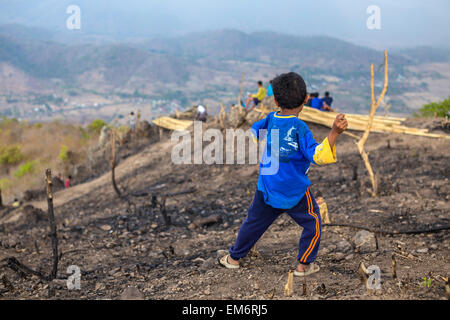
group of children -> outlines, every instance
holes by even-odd
[[[268,89],[264,88],[262,81],[258,81],[257,86],[258,84],[258,90],[256,94],[248,94],[248,99],[246,105],[244,105],[246,111],[249,112],[255,107],[267,96],[268,97],[273,96],[273,92],[272,79],[267,88]],[[333,101],[333,99],[328,91],[326,91],[323,97],[319,99],[319,92],[314,92],[309,95],[309,98],[305,105],[322,111],[335,111],[331,108]]]
[[[70,175],[68,175],[66,179],[63,178],[61,173],[60,172],[57,176],[57,178],[58,178],[60,182],[64,184],[64,188],[70,188],[71,186],[72,180],[72,176]]]
[[[319,98],[319,93],[317,92],[311,93],[310,96],[309,100],[307,101],[305,105],[319,110],[322,111],[335,111],[331,107],[333,100],[333,98],[331,97],[329,92],[327,91],[322,98]]]
[[[307,125],[297,117],[304,106],[311,98],[306,89],[306,85],[302,77],[295,73],[291,72],[280,75],[273,79],[271,85],[273,89],[274,101],[281,111],[273,112],[263,119],[252,125],[252,132],[257,140],[265,139],[265,150],[260,163],[259,175],[256,191],[245,220],[240,228],[235,243],[229,248],[229,253],[219,259],[219,263],[226,268],[233,269],[239,268],[239,260],[245,257],[258,240],[272,223],[283,213],[290,215],[303,229],[299,242],[299,250],[297,258],[298,263],[294,276],[306,276],[315,272],[319,271],[320,267],[314,262],[316,258],[319,247],[321,235],[321,225],[320,212],[311,190],[308,175],[311,163],[315,165],[324,165],[337,162],[335,144],[339,135],[346,130],[348,123],[343,114],[337,115],[330,133],[320,144],[315,141],[312,134]],[[256,97],[260,102],[258,94],[265,91],[261,84]],[[278,170],[266,170],[275,164]]]

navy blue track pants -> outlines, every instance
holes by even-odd
[[[298,224],[304,228],[299,241],[299,253],[297,259],[300,263],[307,264],[313,262],[316,258],[319,247],[321,235],[321,221],[319,208],[313,196],[308,188],[304,196],[297,205],[290,209],[279,209],[271,207],[264,202],[264,196],[262,192],[257,189],[252,203],[248,211],[248,215],[240,229],[235,243],[229,250],[231,258],[238,260],[246,256],[251,249],[267,229],[276,219],[280,215],[285,212]]]

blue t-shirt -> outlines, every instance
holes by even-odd
[[[273,91],[272,84],[269,84],[267,88],[267,96],[273,96]]]
[[[310,182],[307,176],[311,162],[316,164],[313,158],[316,152],[316,148],[319,144],[314,139],[312,133],[304,122],[294,115],[284,116],[272,112],[265,118],[257,122],[252,125],[252,132],[258,140],[266,137],[265,150],[260,165],[257,189],[263,193],[265,202],[274,208],[289,209],[295,206],[301,200],[310,184]],[[274,139],[278,138],[278,146]],[[272,131],[277,128],[278,131]]]
[[[314,108],[319,109],[317,110],[322,110],[323,108],[323,100],[319,98],[317,98],[316,97],[312,99],[311,103],[311,107]]]
[[[331,107],[333,100],[333,98],[331,97],[324,97],[323,100],[327,105]]]

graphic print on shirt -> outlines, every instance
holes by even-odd
[[[280,159],[279,161],[281,162],[285,162],[286,163],[290,161],[289,157],[294,153],[298,151],[299,149],[297,138],[297,130],[295,126],[290,127],[292,128],[287,129],[289,130],[284,134],[281,132],[280,136],[284,136],[283,137],[280,142],[280,151],[279,155]]]

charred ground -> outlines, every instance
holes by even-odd
[[[172,165],[170,159],[171,143],[164,139],[121,161],[117,168],[117,180],[120,187],[134,193],[148,192],[150,196],[130,197],[131,205],[115,196],[109,173],[75,187],[55,193],[55,208],[60,250],[59,279],[49,283],[36,277],[25,278],[5,267],[1,271],[14,290],[0,283],[1,299],[118,299],[126,287],[135,287],[148,299],[445,299],[443,278],[449,275],[450,237],[447,231],[428,234],[385,236],[377,235],[378,249],[371,241],[357,248],[354,239],[357,230],[345,227],[324,227],[318,261],[322,271],[306,279],[307,293],[303,294],[303,280],[295,279],[293,296],[284,297],[284,288],[289,270],[295,268],[298,240],[301,230],[287,215],[280,216],[256,245],[260,255],[250,255],[243,260],[243,268],[236,271],[223,269],[217,264],[217,257],[232,244],[255,192],[257,177],[257,165]],[[380,230],[413,230],[449,225],[450,169],[448,154],[449,141],[402,135],[373,133],[366,144],[371,162],[380,182],[380,195],[374,199],[368,195],[369,182],[353,138],[342,135],[337,144],[338,164],[312,168],[310,174],[313,194],[324,196],[333,222],[358,225]],[[31,202],[14,211],[0,210],[0,260],[12,255],[31,267],[48,273],[51,268],[51,250],[45,202]],[[359,280],[357,269],[362,260],[367,265],[378,265],[381,270],[382,288],[376,292],[367,292]],[[69,265],[78,265],[82,271],[81,290],[68,290],[65,285],[66,270]],[[151,195],[155,195],[160,202],[162,194],[192,190],[196,191],[167,198],[165,209],[172,224],[166,225],[159,205],[152,205]],[[308,124],[318,141],[328,134],[327,128]],[[392,277],[391,263],[394,252],[397,260],[397,279]],[[421,285],[425,277],[433,279],[431,287]],[[202,218],[219,217],[201,226]]]

